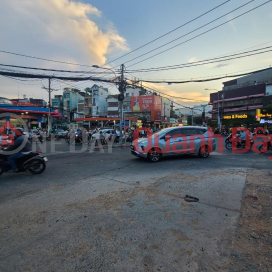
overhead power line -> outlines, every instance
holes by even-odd
[[[30,58],[35,59],[42,60],[50,62],[60,63],[65,64],[78,66],[94,68],[93,66],[89,65],[74,63],[67,62],[56,60],[49,59],[38,57],[28,55],[17,53],[12,52],[3,50],[0,50],[1,53],[4,53],[18,56]]]
[[[260,66],[255,68],[239,70],[239,71],[228,73],[228,75],[244,72],[248,71],[252,71],[250,73],[254,72],[255,70],[256,72],[256,69],[260,70],[264,70],[270,68],[271,68],[271,66],[267,67],[267,65],[265,66]],[[204,76],[200,77],[196,77],[188,79],[189,78],[183,79],[171,78],[171,79],[169,78],[163,80],[168,83],[174,81],[183,81],[195,79],[207,78],[207,76]],[[223,73],[215,75],[213,77],[221,76],[226,75],[226,73]],[[149,80],[159,81],[160,79],[144,79],[146,80],[148,81]],[[141,79],[141,80],[145,80],[143,79]],[[134,77],[135,79],[135,76]]]
[[[148,87],[146,83],[145,85],[142,86],[152,90],[156,92],[158,92],[169,97],[179,99],[187,100],[197,102],[208,102],[208,101],[196,99],[193,99],[182,97],[173,96],[160,91],[159,90],[149,86]]]
[[[32,70],[38,70],[54,72],[67,73],[72,73],[89,74],[89,73],[96,74],[112,74],[112,72],[100,72],[82,71],[76,71],[68,70],[50,69],[34,67],[24,66],[10,65],[4,64],[0,64],[0,66],[16,68]]]
[[[105,65],[106,65],[122,58],[150,44],[162,38],[179,29],[202,17],[213,11],[227,3],[231,1],[229,0],[228,0],[217,6],[200,15],[193,19],[181,25],[166,33],[152,40],[137,48],[111,61],[106,63]]]
[[[213,58],[199,61],[169,66],[165,66],[154,68],[150,68],[135,70],[128,70],[125,72],[138,72],[136,73],[145,72],[163,71],[167,70],[184,68],[193,66],[206,65],[206,64],[220,62],[235,59],[244,58],[244,57],[256,55],[266,53],[271,51],[272,50],[262,51],[264,52],[259,52],[252,54],[245,55],[243,56],[238,56],[240,55],[246,54],[252,52],[254,52],[266,49],[271,48],[272,46],[268,46],[270,47],[266,47],[249,51],[244,52],[230,55],[227,55],[223,57]],[[209,62],[213,60],[217,60],[212,62]],[[237,56],[238,57],[232,57],[233,56]],[[231,57],[231,58],[227,58],[227,57]]]
[[[233,18],[214,27],[195,36],[187,40],[169,48],[162,51],[149,57],[142,60],[138,62],[134,63],[127,67],[130,67],[147,60],[152,58],[163,53],[168,51],[181,45],[190,41],[207,33],[224,25],[234,20],[251,12],[272,1],[272,0],[270,0],[253,8]],[[180,37],[179,38],[183,37],[211,23],[220,18],[221,18],[234,11],[234,10],[232,11],[230,12],[198,28]],[[165,44],[144,54],[141,55],[126,62],[125,63],[131,62],[132,61],[143,56],[152,52],[163,46],[167,45]],[[243,5],[244,6],[245,5],[249,3],[247,3]],[[240,6],[239,8],[241,8],[243,6]],[[255,0],[250,1],[251,2]],[[171,42],[167,43],[168,44]],[[238,8],[236,10],[235,8],[236,11]]]
[[[160,81],[144,80],[140,80],[143,82],[156,83],[161,83],[182,84],[187,83],[200,82],[204,82],[213,81],[225,78],[229,78],[243,76],[258,72],[264,71],[267,70],[272,69],[272,68],[268,68],[266,69],[265,69],[257,71],[245,73],[232,75],[227,75],[219,77],[214,78],[210,78],[198,80],[194,80],[178,81],[170,81],[172,82]]]
[[[164,93],[163,94],[162,92],[156,89],[145,86],[142,87],[146,87],[148,89],[155,91],[159,93],[161,93],[164,95],[168,95]],[[181,104],[174,101],[172,102],[185,108],[193,109],[191,108],[193,107],[189,107]],[[173,101],[168,98],[170,97],[163,97],[168,99],[170,100],[168,101]],[[201,102],[208,102],[206,101],[198,101]]]
[[[39,79],[57,79],[71,81],[88,81],[88,80],[104,82],[113,82],[110,80],[103,79],[91,77],[67,77],[63,76],[47,75],[32,74],[26,73],[10,72],[0,71],[0,75],[14,77],[18,78]]]
[[[136,84],[138,83],[134,83],[134,81],[130,79],[129,79],[132,83],[131,85],[139,87],[144,87],[142,88],[148,89],[152,91],[161,94],[159,95],[164,95],[169,96],[165,98],[169,98],[169,97],[178,99],[187,100],[194,102],[208,102],[206,101],[197,99],[193,99],[182,97],[173,96],[165,93],[159,90],[154,88],[155,87],[151,87],[147,84],[143,85],[140,86]]]

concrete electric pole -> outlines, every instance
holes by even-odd
[[[122,145],[122,130],[124,121],[123,114],[123,106],[124,94],[126,91],[126,82],[124,78],[124,69],[125,67],[123,63],[121,66],[121,78],[119,86],[119,92],[120,92],[118,96],[118,100],[120,101],[120,133],[121,133],[120,138],[120,142]],[[125,125],[124,123],[124,127],[125,129]]]
[[[52,127],[51,109],[51,92],[56,91],[57,91],[59,90],[51,89],[51,78],[49,78],[49,83],[48,88],[44,87],[41,89],[44,89],[48,91],[49,97],[49,103],[48,108],[49,106],[48,122],[48,134],[49,134]]]

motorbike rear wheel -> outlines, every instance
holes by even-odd
[[[33,174],[41,174],[46,169],[46,165],[44,161],[41,159],[35,159],[30,162],[29,163],[27,167],[28,171]]]
[[[225,145],[228,150],[231,150],[232,148],[232,142],[227,142],[229,143],[225,143],[227,144]]]

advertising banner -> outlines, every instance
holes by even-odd
[[[157,96],[139,96],[135,97],[131,97],[131,109],[133,112],[142,111],[151,111],[151,120],[152,122],[157,121],[161,121],[161,97]]]

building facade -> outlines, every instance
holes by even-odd
[[[222,124],[228,124],[232,123],[237,125],[256,126],[261,124],[266,127],[271,125],[272,119],[269,115],[269,109],[268,105],[272,105],[272,69],[266,69],[268,70],[257,72],[248,76],[229,81],[223,83],[224,85],[223,90],[215,93],[210,93],[210,102],[212,105],[212,119],[216,120],[220,119]]]
[[[63,114],[68,120],[68,122],[75,120],[73,119],[78,117],[77,111],[78,113],[78,104],[79,102],[84,100],[84,97],[78,93],[74,91],[70,88],[65,88],[64,92],[63,93]]]
[[[93,85],[91,89],[92,91],[92,116],[95,117],[106,117],[108,112],[107,107],[107,98],[109,94],[108,91],[108,89],[97,85]]]
[[[36,104],[32,104],[29,102],[22,102],[18,105],[19,104],[14,104],[14,100],[10,100],[5,98],[0,98],[0,112],[3,113],[12,113],[17,115],[22,119],[24,120],[26,124],[29,129],[33,128],[37,128],[46,127],[49,112],[49,108],[42,107],[38,107],[38,105]],[[1,124],[3,124],[7,121],[9,121],[16,127],[21,127],[22,125],[17,119],[13,118],[9,118],[9,116],[6,116],[6,119],[1,119]],[[52,110],[51,115],[54,118],[58,117],[62,117],[63,116],[59,113]]]
[[[119,109],[120,111],[119,106],[118,95],[109,95],[107,98],[107,117],[119,117]]]

